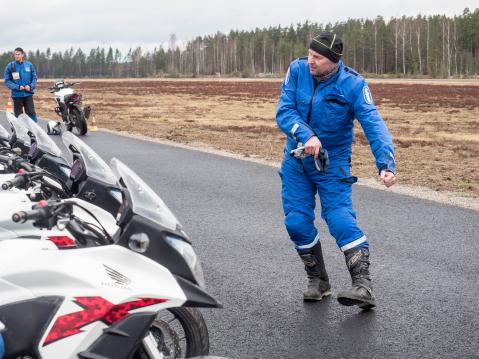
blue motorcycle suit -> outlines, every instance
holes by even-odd
[[[35,69],[32,63],[28,61],[19,62],[13,61],[6,66],[4,74],[4,80],[6,85],[11,91],[11,98],[24,97],[31,96],[36,88],[37,81],[37,77]],[[20,75],[18,79],[14,79],[12,76],[13,63],[16,72]],[[20,90],[19,87],[21,86],[25,86],[29,84],[31,91]]]
[[[310,72],[307,58],[300,58],[291,63],[282,85],[282,90],[277,109],[276,118],[278,126],[287,136],[280,174],[282,181],[282,198],[285,217],[284,222],[289,235],[298,251],[307,250],[315,245],[319,239],[317,230],[314,224],[315,196],[318,192],[321,205],[321,216],[327,224],[330,233],[335,239],[339,248],[343,251],[356,247],[368,247],[367,238],[356,222],[356,216],[352,203],[352,185],[358,179],[350,174],[354,119],[358,119],[370,144],[379,171],[384,170],[395,172],[394,150],[391,136],[382,118],[374,105],[370,91],[364,78],[352,69],[339,62],[338,71],[328,79],[316,84]],[[305,144],[314,134],[318,137],[324,149],[328,150],[330,165],[325,173],[317,172],[312,155],[302,160],[291,156],[289,152],[297,147],[299,143]]]

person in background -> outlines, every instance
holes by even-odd
[[[14,51],[14,61],[10,62],[5,68],[4,77],[5,84],[11,91],[11,96],[13,100],[15,117],[17,117],[24,111],[33,121],[37,122],[37,118],[34,103],[33,96],[37,83],[37,77],[35,69],[32,63],[24,59],[25,55],[24,50],[18,46]]]

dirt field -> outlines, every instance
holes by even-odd
[[[82,83],[78,89],[83,93],[85,103],[92,105],[99,126],[194,145],[206,145],[218,149],[279,162],[285,136],[277,129],[275,121],[275,110],[280,90],[280,82],[273,80],[260,81],[236,80],[149,80],[145,81],[89,80]],[[479,198],[479,82],[407,81],[371,81],[370,87],[375,101],[393,136],[396,149],[398,177],[401,184],[427,187],[439,191],[452,191]],[[360,177],[373,177],[376,173],[374,162],[366,139],[358,125],[353,152],[353,172]],[[43,117],[54,118],[52,96],[45,90],[40,89],[36,97],[37,112]],[[0,91],[0,102],[6,103],[6,91],[3,87]],[[40,83],[41,89],[51,85],[49,81]]]

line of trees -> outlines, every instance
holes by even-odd
[[[228,34],[218,33],[193,39],[180,48],[176,36],[171,34],[168,46],[160,46],[152,51],[144,52],[138,47],[123,54],[117,49],[99,47],[86,53],[81,49],[70,49],[62,52],[42,51],[28,52],[28,57],[36,66],[40,77],[122,77],[197,76],[213,75],[250,77],[282,75],[293,58],[305,56],[312,37],[324,30],[334,31],[342,37],[345,48],[343,56],[345,63],[364,73],[381,75],[445,77],[473,76],[479,74],[479,8],[472,11],[466,8],[461,15],[452,17],[441,15],[392,18],[388,21],[379,16],[374,19],[354,19],[325,25],[308,22],[287,27],[278,26],[248,31],[232,31]],[[0,65],[4,65],[11,60],[11,53],[2,53],[0,57]]]

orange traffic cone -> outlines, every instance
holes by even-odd
[[[90,131],[98,131],[96,120],[94,115],[92,118],[90,129]]]
[[[9,97],[8,102],[6,107],[6,111],[13,112],[13,107],[11,99]]]

